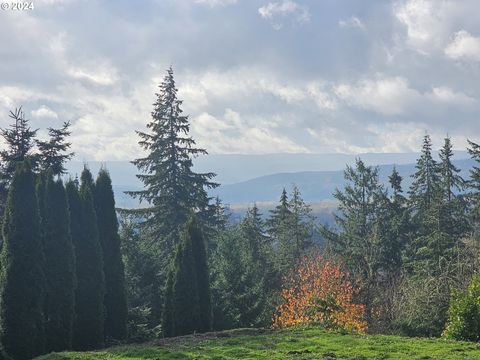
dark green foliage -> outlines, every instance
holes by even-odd
[[[166,331],[163,335],[168,336],[172,328],[174,336],[189,334],[195,332],[204,332],[210,330],[212,313],[210,287],[204,238],[198,224],[193,216],[186,223],[185,228],[181,234],[181,240],[176,253],[173,270],[167,282],[167,296],[165,300],[164,323]]]
[[[3,236],[4,242],[0,258],[1,264],[0,295],[0,338],[4,351],[15,360],[30,359],[44,352],[45,339],[43,306],[45,297],[45,262],[41,244],[38,204],[35,192],[34,177],[29,164],[21,161],[17,166],[9,191],[3,226]]]
[[[62,175],[67,172],[63,164],[74,156],[74,153],[66,153],[72,144],[66,142],[66,138],[70,136],[71,132],[69,130],[71,125],[70,122],[65,122],[62,127],[58,129],[52,128],[48,128],[50,139],[47,141],[35,140],[40,153],[39,156],[40,169],[46,173],[49,169],[53,175]]]
[[[154,250],[150,243],[144,239],[146,228],[138,225],[138,220],[135,215],[120,213],[120,235],[125,268],[125,279],[127,296],[129,308],[129,317],[128,333],[130,338],[137,339],[145,339],[153,335],[157,326],[161,325],[161,317],[163,305],[163,299],[161,295],[162,278],[157,259],[158,254]]]
[[[173,337],[175,333],[174,324],[175,319],[174,318],[174,304],[173,291],[174,275],[173,271],[170,271],[167,277],[165,297],[165,302],[163,312],[162,326],[162,330],[164,337]]]
[[[254,261],[249,242],[245,237],[240,227],[236,227],[225,230],[218,238],[216,250],[213,257],[212,282],[212,288],[214,303],[214,326],[216,330],[243,327],[249,327],[263,325],[270,325],[272,312],[267,311],[268,297],[264,270],[258,263]]]
[[[471,141],[468,141],[470,147],[468,149],[469,154],[476,163],[470,171],[470,178],[468,181],[469,194],[470,202],[470,213],[471,223],[475,234],[480,235],[480,145]]]
[[[438,163],[432,158],[432,147],[431,140],[429,135],[425,135],[423,141],[420,158],[417,161],[415,174],[412,175],[413,179],[413,182],[409,192],[411,204],[415,211],[415,216],[420,217],[424,214],[421,212],[427,210],[429,207],[435,200],[440,190],[440,179]]]
[[[134,211],[145,219],[145,226],[149,228],[151,235],[151,242],[156,243],[161,253],[159,260],[163,262],[162,269],[168,266],[178,242],[180,229],[185,223],[191,211],[197,212],[202,224],[210,222],[206,218],[212,211],[206,189],[218,186],[210,180],[216,175],[212,173],[195,173],[192,169],[192,158],[207,152],[203,149],[195,148],[195,141],[188,136],[190,128],[188,117],[183,115],[181,108],[182,101],[177,99],[177,91],[173,75],[173,71],[170,67],[162,83],[155,103],[151,122],[146,125],[150,132],[138,132],[141,139],[139,143],[147,153],[146,157],[137,159],[133,163],[143,173],[136,176],[143,182],[145,188],[139,191],[129,192],[132,196],[148,202],[152,207]]]
[[[448,320],[444,334],[448,338],[459,340],[474,341],[478,342],[480,339],[480,276],[474,275],[466,291],[462,292],[457,290],[453,291],[448,312]]]
[[[17,164],[29,158],[32,167],[35,169],[36,157],[32,155],[32,151],[35,141],[37,130],[32,130],[29,125],[29,120],[25,118],[25,114],[20,106],[14,112],[10,111],[9,117],[14,121],[9,128],[0,130],[0,134],[5,141],[7,146],[4,150],[0,151],[1,168],[0,175],[0,215],[2,215],[5,207],[9,184],[14,174]]]
[[[107,338],[120,339],[126,338],[127,333],[127,309],[125,289],[125,278],[118,231],[118,222],[116,217],[114,196],[110,177],[107,171],[103,169],[98,174],[95,186],[95,204],[97,219],[99,239],[102,246],[105,280],[105,335]]]
[[[97,222],[91,189],[87,180],[92,176],[86,168],[82,174],[82,183],[79,192],[74,182],[67,183],[67,193],[70,211],[72,238],[75,247],[77,287],[75,296],[76,300],[75,308],[76,312],[76,317],[74,325],[74,334],[73,345],[75,349],[85,350],[98,347],[104,341],[104,310],[103,306],[105,287],[104,280],[102,252],[98,237]]]
[[[47,283],[45,317],[46,345],[47,352],[54,351],[59,351],[71,348],[72,344],[75,297],[75,258],[70,229],[70,220],[65,189],[61,180],[54,181],[52,177],[47,176],[44,199],[44,210],[42,211],[43,239],[46,267],[45,271]]]

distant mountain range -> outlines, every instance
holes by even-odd
[[[419,154],[413,153],[385,154],[373,154],[350,155],[342,154],[278,154],[256,155],[208,155],[195,160],[195,170],[201,172],[217,172],[216,180],[223,185],[211,191],[211,196],[219,196],[225,204],[229,204],[236,208],[242,208],[246,205],[254,202],[269,203],[277,201],[284,186],[290,191],[294,183],[299,187],[305,200],[311,204],[333,199],[332,195],[336,188],[344,187],[343,171],[346,165],[353,165],[357,156],[361,157],[367,165],[379,165],[380,179],[386,185],[394,163],[404,179],[403,185],[406,190],[411,183],[411,175],[414,171],[414,164]],[[126,208],[137,207],[138,203],[129,196],[124,194],[124,191],[141,189],[141,184],[135,176],[137,169],[129,161],[109,161],[103,162],[91,161],[87,164],[94,174],[103,166],[107,168],[111,175],[115,193],[117,206]],[[469,159],[467,152],[456,152],[455,164],[462,169],[462,175],[467,177],[469,168],[473,167],[473,161]],[[67,166],[69,173],[74,177],[81,173],[84,163],[79,161],[71,161]]]

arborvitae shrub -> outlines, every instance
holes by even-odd
[[[0,259],[1,263],[0,286],[0,340],[3,346],[3,350],[11,357],[16,360],[31,359],[43,352],[45,340],[43,307],[45,295],[44,255],[42,250],[37,199],[35,191],[34,176],[28,163],[21,162],[17,166],[9,191],[3,225],[3,244]]]
[[[75,258],[70,229],[70,220],[65,189],[61,180],[54,181],[51,175],[47,177],[45,191],[43,221],[44,235],[43,239],[46,264],[47,292],[45,313],[46,339],[46,351],[60,351],[71,348],[73,331],[75,283]]]
[[[106,289],[104,302],[105,308],[105,335],[107,338],[120,339],[126,338],[127,332],[127,308],[125,288],[124,264],[123,264],[120,246],[120,240],[118,232],[118,225],[115,208],[114,196],[110,176],[106,170],[101,170],[96,181],[95,188],[95,204],[100,244],[103,250],[103,256],[105,280]]]

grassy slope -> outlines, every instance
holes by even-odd
[[[210,336],[190,336],[155,342],[147,344],[116,347],[97,352],[51,354],[38,358],[38,360],[71,360],[110,359],[114,360],[127,359],[233,359],[385,359],[464,359],[480,359],[480,344],[462,342],[448,341],[441,339],[420,339],[377,335],[366,336],[344,335],[324,332],[313,328],[277,331],[273,332],[265,331],[240,330],[223,333],[216,337]]]

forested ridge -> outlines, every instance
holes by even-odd
[[[480,341],[480,145],[472,138],[467,149],[474,164],[466,178],[455,165],[452,140],[446,137],[437,157],[433,155],[432,142],[428,133],[424,137],[410,186],[404,189],[402,177],[394,167],[387,186],[380,181],[378,167],[367,166],[359,157],[354,166],[347,166],[344,173],[346,185],[332,194],[339,204],[333,227],[318,223],[297,186],[281,192],[276,206],[263,215],[254,203],[240,221],[233,221],[221,199],[209,197],[209,190],[218,186],[213,172],[198,173],[193,168],[194,157],[207,154],[207,150],[198,147],[190,134],[190,120],[183,112],[171,67],[159,87],[150,120],[137,134],[144,156],[134,160],[143,189],[128,193],[145,206],[137,209],[116,209],[110,176],[104,167],[94,179],[86,163],[80,177],[66,174],[65,163],[74,156],[70,151],[70,122],[57,129],[48,129],[49,139],[40,141],[21,108],[11,112],[12,126],[1,131],[7,147],[0,154],[0,208],[2,219],[2,246],[0,256],[0,334],[1,356],[6,359],[29,359],[52,351],[97,349],[112,344],[247,327],[281,328],[312,325],[323,329],[353,333],[376,333],[415,336],[437,336],[470,341]]]

